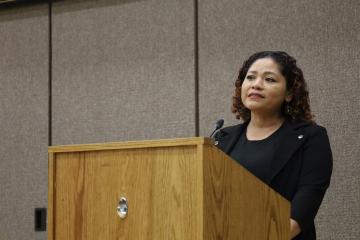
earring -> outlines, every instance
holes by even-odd
[[[285,106],[285,111],[287,115],[290,115],[291,111],[291,107],[289,103],[287,102]]]

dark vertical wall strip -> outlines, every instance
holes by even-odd
[[[48,145],[51,146],[52,144],[52,0],[50,0],[48,1],[49,11],[49,27],[48,25],[49,31],[49,70],[48,68],[49,73],[48,86],[49,87],[48,91],[48,95],[49,99],[48,106]]]
[[[194,75],[195,85],[195,132],[195,136],[199,136],[199,48],[198,27],[198,0],[194,0],[194,65],[195,63],[194,69],[195,77]]]

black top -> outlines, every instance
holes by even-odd
[[[243,131],[240,136],[234,147],[230,153],[231,157],[264,182],[268,179],[270,172],[269,172],[271,165],[271,159],[274,157],[275,151],[280,140],[281,134],[284,124],[268,137],[264,139],[260,140],[248,140],[246,136],[246,131]]]

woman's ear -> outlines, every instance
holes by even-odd
[[[291,92],[287,92],[285,97],[285,101],[288,102],[290,102],[293,98],[293,96]]]

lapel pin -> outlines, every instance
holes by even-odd
[[[302,139],[304,136],[305,135],[300,135],[299,134],[298,139]]]

